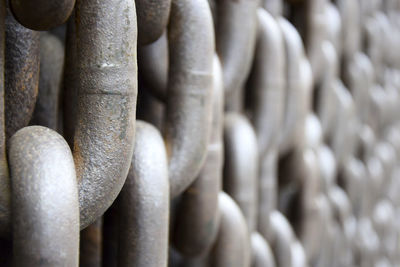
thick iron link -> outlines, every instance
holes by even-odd
[[[78,189],[72,154],[66,142],[61,136],[49,129],[38,126],[22,128],[11,139],[9,143],[9,158],[12,193],[13,225],[13,246],[14,266],[78,266],[79,228],[79,216]]]
[[[251,262],[251,247],[249,231],[242,213],[238,205],[225,193],[221,192],[219,196],[219,209],[221,213],[221,220],[217,239],[212,249],[210,259],[210,266],[221,267],[249,267]]]
[[[208,140],[211,123],[211,99],[214,40],[211,12],[206,0],[185,1],[181,0],[172,0],[170,20],[168,28],[169,66],[166,112],[165,139],[169,162],[170,191],[171,197],[175,197],[182,193],[196,178],[205,160]]]
[[[78,73],[76,82],[77,90],[77,114],[73,147],[75,166],[79,185],[80,215],[81,228],[85,227],[96,220],[114,201],[121,189],[127,176],[133,151],[137,82],[136,44],[137,36],[135,6],[132,1],[97,1],[77,0],[75,19],[76,49],[76,61],[73,65]],[[103,29],[98,32],[97,27]]]
[[[236,111],[242,107],[240,101],[242,88],[251,68],[252,57],[255,46],[257,27],[257,15],[258,0],[239,1],[229,0],[216,1],[216,18],[215,22],[216,50],[220,58],[223,69],[223,79],[224,89],[226,97],[225,101],[225,105],[228,109]]]
[[[218,195],[222,186],[223,148],[222,137],[223,139],[223,104],[224,96],[221,65],[218,56],[214,56],[214,60],[213,71],[214,75],[212,101],[212,125],[207,152],[206,160],[200,173],[196,179],[187,189],[182,195],[177,208],[176,221],[174,228],[174,244],[181,253],[189,257],[199,256],[203,254],[211,247],[215,240],[218,232],[220,217],[220,213],[218,209]]]
[[[169,204],[169,184],[167,170],[167,158],[164,143],[158,130],[146,123],[138,121],[136,125],[136,129],[135,148],[130,169],[127,180],[122,190],[118,200],[119,223],[118,266],[166,266],[167,260],[168,238]]]

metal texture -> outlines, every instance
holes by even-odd
[[[400,157],[400,54],[396,52],[400,44],[400,2],[396,0],[135,0],[76,0],[52,1],[0,0],[0,266],[148,266],[193,267],[224,266],[331,267],[352,266],[367,267],[400,266],[400,229],[396,223],[400,217],[400,168],[398,164]],[[39,49],[39,33],[25,28],[20,23],[32,29],[58,28],[41,34]],[[44,125],[26,127],[28,123]]]
[[[18,23],[13,17],[10,10],[7,8],[6,22],[5,73],[5,114],[6,138],[8,139],[18,130],[28,125],[35,107],[36,99],[38,92],[40,62],[39,33],[25,28]]]
[[[169,203],[169,184],[167,171],[168,167],[164,142],[158,130],[149,124],[139,121],[136,124],[136,129],[135,148],[128,177],[119,197],[119,223],[118,266],[166,266],[167,262],[168,239]]]
[[[133,151],[135,126],[135,114],[137,87],[136,41],[137,36],[135,6],[132,1],[114,1],[100,2],[93,0],[77,0],[75,20],[76,44],[76,61],[73,65],[78,72],[77,83],[77,115],[75,128],[73,153],[79,186],[80,216],[81,229],[85,227],[96,220],[114,201],[121,189],[127,176]],[[96,27],[100,27],[102,31],[98,32]]]
[[[10,0],[10,4],[13,14],[18,21],[20,23],[24,26],[33,30],[48,30],[64,23],[68,18],[71,14],[75,4],[75,0],[59,0],[55,1],[37,0],[32,1],[30,0]]]
[[[52,130],[37,125],[20,129],[10,140],[9,157],[12,193],[13,225],[13,266],[78,266],[79,242],[79,209],[77,184],[74,164],[71,152],[67,144],[63,138]]]
[[[199,175],[196,179],[187,189],[182,195],[178,208],[173,236],[175,245],[181,253],[190,257],[202,255],[211,247],[215,240],[218,232],[220,217],[220,213],[218,209],[218,196],[222,186],[223,154],[223,145],[222,141],[223,129],[223,100],[224,94],[223,90],[221,65],[218,56],[214,56],[214,75],[212,101],[212,126],[210,134],[210,140],[208,146],[206,160]]]
[[[169,163],[170,191],[171,197],[175,197],[184,191],[196,178],[206,157],[209,133],[211,124],[211,103],[210,99],[212,86],[212,76],[214,45],[214,38],[211,13],[206,0],[185,1],[181,0],[172,0],[170,20],[168,28],[169,61],[169,70],[167,96],[165,139]]]

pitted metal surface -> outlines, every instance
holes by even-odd
[[[135,6],[132,1],[111,1],[103,2],[82,0],[77,2],[75,18],[76,48],[76,62],[74,66],[78,74],[76,85],[77,89],[77,114],[75,130],[73,151],[79,186],[80,212],[81,216],[80,222],[82,229],[97,219],[114,201],[121,189],[127,176],[133,151],[134,140],[137,85],[136,40],[137,36]],[[98,32],[97,27],[103,29]]]
[[[6,137],[9,138],[18,130],[28,125],[34,109],[38,92],[40,63],[39,32],[33,31],[26,28],[19,24],[13,17],[8,7],[5,20],[6,24],[6,29],[5,65],[5,111]]]

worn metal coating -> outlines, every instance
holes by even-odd
[[[118,256],[118,266],[147,266],[162,267],[167,265],[168,245],[169,199],[169,184],[167,170],[168,169],[166,152],[163,140],[157,129],[153,126],[144,122],[137,121],[136,126],[136,131],[135,148],[128,176],[119,198],[119,233]]]
[[[6,138],[8,139],[18,130],[28,125],[35,107],[36,99],[38,92],[40,58],[39,37],[39,33],[25,28],[14,19],[8,7],[7,10],[6,20],[5,75],[5,114]]]
[[[218,56],[214,55],[214,74],[212,100],[212,125],[208,147],[206,160],[199,175],[196,179],[187,189],[182,195],[179,203],[173,237],[175,246],[183,254],[191,257],[201,255],[212,246],[217,236],[220,217],[218,206],[218,195],[221,189],[222,179],[223,155],[222,130],[223,128],[223,101],[224,94],[223,90],[221,65]]]
[[[243,215],[235,201],[225,193],[221,192],[219,195],[219,207],[221,215],[221,220],[217,239],[211,251],[210,260],[210,266],[215,267],[249,267],[251,263],[251,248],[249,232]]]
[[[69,146],[62,137],[52,130],[39,126],[31,126],[19,130],[9,141],[9,161],[12,186],[13,234],[13,266],[78,266],[79,242],[79,210],[77,184],[73,158]]]
[[[102,215],[115,199],[120,191],[127,176],[133,151],[134,140],[137,87],[136,43],[137,37],[135,6],[133,1],[111,0],[107,1],[87,0],[78,0],[75,15],[76,47],[76,61],[73,65],[78,73],[78,77],[76,82],[78,99],[77,104],[77,118],[74,139],[74,158],[79,186],[81,228],[85,227]]]
[[[211,13],[207,0],[196,0],[190,1],[172,0],[171,13],[168,29],[168,40],[170,57],[167,96],[165,139],[169,162],[170,191],[171,197],[175,197],[184,191],[196,178],[204,162],[207,151],[208,140],[211,123],[211,102],[212,76],[214,45],[214,37]]]
[[[59,0],[55,1],[39,0],[10,0],[10,3],[13,14],[20,24],[30,29],[39,31],[48,30],[55,27],[60,25],[67,21],[73,10],[75,4],[75,0]]]
[[[234,113],[225,113],[224,132],[224,155],[223,188],[237,203],[244,215],[250,232],[254,230],[256,226],[256,215],[258,199],[258,155],[257,140],[254,131],[249,122],[244,116]]]
[[[64,49],[63,45],[59,39],[53,35],[48,33],[42,33],[40,39],[40,63],[39,86],[39,91],[32,119],[30,123],[32,125],[39,125],[47,127],[54,130],[57,130],[57,125],[59,114],[59,108],[60,92],[64,62]]]
[[[171,4],[171,0],[135,0],[137,13],[138,27],[138,44],[145,45],[151,43],[155,41],[160,37],[167,26],[168,21],[169,17]]]

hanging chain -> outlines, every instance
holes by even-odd
[[[0,0],[0,266],[158,266],[273,267],[400,266],[400,226],[396,223],[400,213],[400,164],[400,54],[396,49],[400,44],[400,2],[396,0],[160,0],[66,0],[60,1]]]

